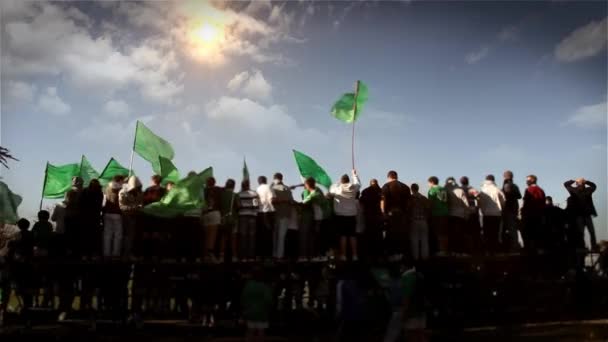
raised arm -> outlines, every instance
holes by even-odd
[[[586,182],[585,180],[585,184],[589,186],[589,189],[590,193],[596,192],[595,191],[597,187],[596,184],[592,182],[587,180]]]
[[[574,187],[571,186],[576,182],[573,180],[569,180],[564,183],[564,187],[566,188],[568,192],[570,192],[574,191]]]

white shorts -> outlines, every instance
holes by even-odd
[[[256,329],[258,330],[267,329],[269,325],[269,323],[267,322],[248,321],[245,323],[247,324],[247,328],[252,329]]]
[[[203,224],[205,226],[219,226],[221,222],[221,215],[219,211],[218,210],[214,210],[204,214],[202,218]]]

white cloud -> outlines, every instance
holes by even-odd
[[[573,114],[568,118],[565,124],[569,125],[573,125],[582,128],[595,128],[606,129],[607,125],[607,119],[608,113],[607,102],[603,102],[598,104],[592,105],[584,106],[580,108]]]
[[[65,115],[71,112],[71,106],[63,101],[59,96],[55,87],[48,87],[45,93],[41,94],[38,100],[37,107],[38,105],[39,110],[55,115]]]
[[[272,87],[264,77],[260,70],[253,70],[251,71],[245,71],[236,75],[229,81],[227,86],[230,91],[235,92],[240,92],[250,98],[255,100],[270,101],[272,93]]]
[[[516,26],[509,26],[504,28],[499,32],[498,37],[499,40],[504,42],[509,41],[514,41],[518,39],[519,37],[519,33],[520,29]]]
[[[36,90],[36,86],[25,82],[17,81],[9,81],[7,85],[7,98],[5,99],[8,103],[21,104],[25,104],[32,103],[35,96]]]
[[[103,109],[103,113],[109,116],[119,118],[124,118],[129,116],[130,112],[130,107],[125,101],[121,100],[108,100],[104,105]]]
[[[477,50],[470,53],[465,56],[465,59],[466,63],[470,64],[474,64],[478,62],[487,56],[489,52],[489,48],[484,46]]]
[[[582,27],[578,28],[562,40],[555,48],[555,56],[558,61],[563,62],[572,62],[595,56],[607,48],[608,37],[608,17],[600,21],[593,21]]]

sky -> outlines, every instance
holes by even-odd
[[[287,184],[299,183],[299,175],[293,159],[292,148],[309,154],[336,180],[351,169],[351,126],[330,117],[331,105],[342,93],[352,91],[356,80],[363,80],[369,87],[369,101],[356,124],[356,168],[366,184],[371,177],[384,181],[388,170],[395,169],[405,183],[417,182],[425,192],[428,177],[469,176],[472,185],[479,186],[488,173],[500,179],[504,170],[511,169],[520,188],[525,186],[525,175],[537,174],[540,186],[564,206],[567,195],[562,182],[582,176],[599,185],[594,197],[599,214],[595,221],[599,237],[608,238],[607,215],[607,2],[324,2],[290,1],[221,2],[217,1],[81,2],[1,1],[0,5],[1,31],[1,112],[0,143],[19,158],[0,174],[9,187],[24,198],[19,214],[30,218],[38,209],[46,162],[61,164],[78,162],[83,153],[100,172],[112,156],[128,168],[137,119],[170,142],[176,151],[174,162],[183,174],[213,166],[220,184],[231,176],[239,181],[244,157],[253,176],[283,172]],[[146,184],[152,172],[149,163],[135,155],[133,168]],[[54,203],[45,199],[44,208]]]

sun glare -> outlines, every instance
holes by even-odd
[[[220,29],[217,27],[209,23],[204,23],[201,27],[196,30],[196,34],[197,38],[206,43],[210,43],[218,40],[220,35]]]

